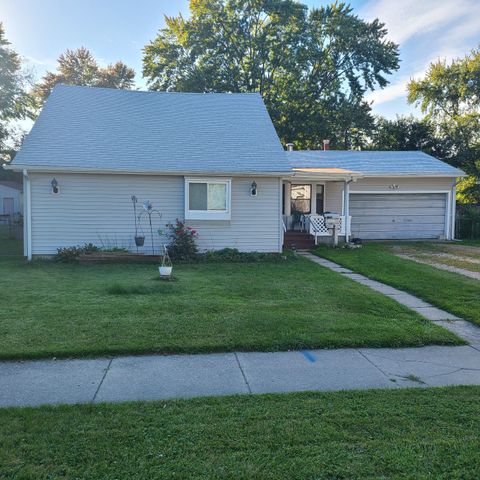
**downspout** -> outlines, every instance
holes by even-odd
[[[31,215],[31,183],[26,169],[23,170],[24,186],[25,193],[24,204],[24,224],[25,222],[24,231],[24,254],[27,258],[28,262],[32,260],[32,246]]]
[[[456,187],[460,182],[462,180],[457,180],[452,183],[451,193],[450,218],[450,230],[449,232],[450,240],[455,240],[455,232],[456,210]]]
[[[284,233],[283,224],[282,209],[283,211],[282,204],[283,199],[282,196],[282,186],[283,182],[281,178],[279,178],[278,181],[278,200],[279,214],[278,216],[279,220],[279,224],[278,228],[279,232],[278,253],[282,253],[283,249],[284,239]]]

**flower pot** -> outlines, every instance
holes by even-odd
[[[136,236],[135,239],[135,243],[137,247],[140,247],[144,245],[145,237],[143,236]]]
[[[173,267],[169,266],[160,266],[159,268],[159,272],[161,277],[168,277],[171,275]]]

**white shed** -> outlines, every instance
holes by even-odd
[[[22,184],[12,181],[4,181],[0,180],[0,215],[8,215],[13,216],[16,214],[21,214],[23,210],[23,188]]]

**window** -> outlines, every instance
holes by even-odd
[[[324,185],[317,185],[316,188],[316,213],[319,214],[323,214],[324,212]]]
[[[311,185],[297,185],[291,184],[291,211],[292,215],[296,213],[307,214],[311,213]]]
[[[230,220],[230,200],[231,180],[217,179],[191,179],[185,179],[185,219],[192,219],[221,220]]]

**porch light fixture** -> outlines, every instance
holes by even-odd
[[[257,185],[255,181],[253,181],[251,185],[250,192],[250,196],[255,197],[253,196],[257,196]]]
[[[52,193],[55,194],[59,194],[60,190],[60,187],[58,185],[58,180],[57,182],[56,178],[53,178],[51,182]]]

